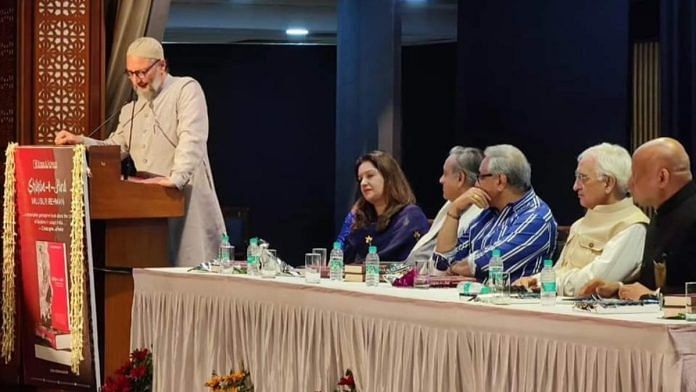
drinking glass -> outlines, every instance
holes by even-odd
[[[305,283],[320,283],[321,265],[321,255],[317,253],[305,253]]]
[[[496,284],[496,294],[494,303],[504,305],[510,304],[510,285],[511,285],[509,272],[502,272]]]
[[[276,250],[272,249],[265,249],[262,255],[262,268],[261,272],[263,278],[275,278],[279,270],[278,262],[277,261]]]
[[[220,247],[220,251],[219,260],[223,271],[228,269],[232,267],[232,264],[234,260],[235,248],[233,245],[225,245]]]
[[[415,262],[415,267],[414,288],[430,288],[430,277],[432,274],[432,263],[430,259],[426,259],[424,260],[420,259]]]
[[[315,253],[320,255],[321,261],[321,266],[324,267],[327,265],[327,249],[325,248],[313,248],[311,253]]]

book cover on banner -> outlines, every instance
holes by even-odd
[[[35,328],[36,334],[54,349],[70,349],[71,339],[69,325],[69,304],[68,281],[66,253],[66,244],[48,241],[36,241],[36,256],[38,276],[40,319]]]

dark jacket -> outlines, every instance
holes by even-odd
[[[640,278],[640,283],[651,289],[657,289],[655,262],[664,263],[665,277],[665,284],[661,291],[668,294],[677,293],[684,293],[684,282],[696,281],[696,184],[690,182],[660,206],[655,217],[651,221],[647,228],[646,238]]]

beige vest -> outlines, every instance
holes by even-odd
[[[587,211],[585,216],[574,223],[571,228],[564,250],[562,258],[556,263],[562,268],[582,268],[591,262],[603,252],[605,244],[617,234],[629,226],[638,223],[648,224],[649,219],[640,209],[633,204],[632,198],[626,198],[614,204],[597,206],[593,209]]]

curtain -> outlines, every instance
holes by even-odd
[[[681,141],[692,159],[692,171],[696,166],[696,102],[696,4],[691,0],[662,0],[660,14],[661,75],[662,91],[661,97],[662,115],[662,135],[672,137]]]
[[[131,42],[138,37],[147,36],[162,40],[169,12],[171,0],[120,0],[117,5],[115,19],[113,23],[113,38],[107,66],[106,107],[106,117],[119,110],[127,102],[131,89],[130,82],[124,74],[126,57],[126,51]],[[104,137],[114,130],[118,124],[115,118],[102,131],[101,136]]]

